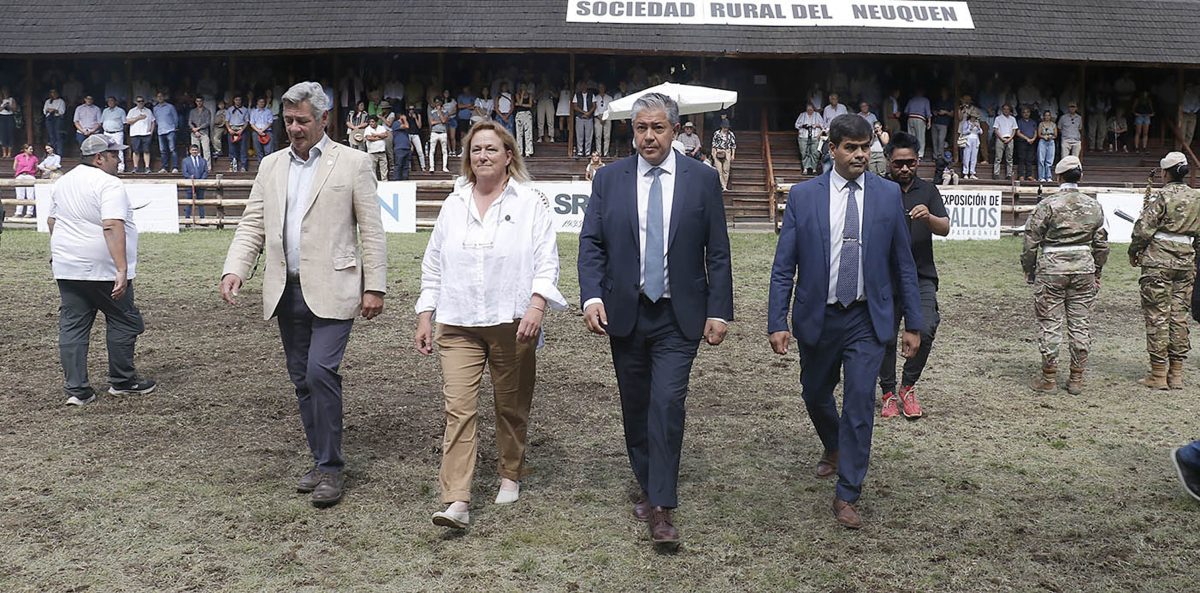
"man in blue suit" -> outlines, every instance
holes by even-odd
[[[872,139],[871,125],[855,114],[835,117],[829,128],[829,148],[834,165],[831,171],[794,187],[790,191],[771,276],[768,309],[768,330],[773,351],[786,355],[792,333],[799,342],[803,399],[825,451],[816,468],[817,477],[839,476],[832,510],[837,521],[848,528],[859,529],[862,524],[856,505],[868,467],[874,412],[874,386],[886,344],[895,340],[893,293],[900,299],[905,322],[902,347],[905,358],[917,353],[923,323],[918,285],[899,185],[866,171]],[[845,380],[842,415],[839,419],[833,393],[841,370]],[[790,300],[792,311],[791,333],[787,318]]]
[[[640,97],[632,108],[632,124],[638,153],[597,171],[580,235],[578,270],[585,318],[589,331],[609,337],[621,400],[627,452],[641,492],[633,507],[634,518],[648,523],[654,544],[678,545],[679,537],[670,514],[677,505],[677,483],[690,369],[701,339],[714,347],[722,342],[733,313],[730,253],[720,181],[715,170],[670,149],[679,127],[678,105],[668,96],[652,93]]]
[[[189,150],[189,156],[184,159],[182,171],[184,179],[208,179],[208,163],[200,154],[200,146],[192,144]],[[205,191],[203,188],[192,188],[188,187],[188,199],[203,200]],[[192,215],[192,205],[185,205],[184,217],[190,219]],[[198,208],[199,218],[205,218],[204,206],[199,204]]]

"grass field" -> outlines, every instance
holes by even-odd
[[[839,591],[1196,591],[1200,586],[1200,505],[1184,497],[1168,464],[1167,449],[1200,436],[1200,373],[1192,360],[1185,391],[1149,392],[1134,382],[1146,365],[1134,270],[1115,252],[1095,314],[1092,367],[1084,395],[1036,394],[1025,387],[1038,365],[1030,292],[1019,274],[1017,241],[938,244],[943,323],[922,385],[925,419],[877,421],[871,469],[860,506],[867,527],[854,533],[835,525],[829,510],[834,484],[810,476],[821,449],[799,397],[797,358],[772,355],[766,340],[764,316],[773,234],[734,234],[737,319],[724,346],[701,349],[692,378],[677,522],[685,543],[673,556],[655,553],[644,527],[628,515],[632,479],[624,453],[616,386],[606,341],[587,335],[577,309],[549,316],[530,433],[532,470],[517,505],[496,507],[492,413],[484,412],[471,530],[460,535],[432,526],[442,423],[439,366],[411,348],[420,259],[428,234],[389,237],[390,288],[384,317],[356,324],[345,360],[347,498],[332,510],[316,510],[292,488],[309,460],[275,325],[261,320],[261,283],[251,281],[238,308],[221,303],[215,288],[231,232],[142,236],[136,298],[149,327],[137,347],[139,371],[160,381],[160,390],[146,397],[108,398],[81,409],[64,408],[56,343],[58,294],[49,272],[47,236],[10,230],[0,244],[1,453],[6,461],[0,476],[0,591]],[[561,237],[562,289],[576,297],[574,236]],[[104,386],[103,323],[93,335],[91,379]]]

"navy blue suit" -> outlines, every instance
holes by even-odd
[[[182,169],[182,174],[185,179],[207,179],[209,169],[207,161],[201,156],[193,157],[190,155],[183,158]],[[204,199],[205,190],[201,188],[196,188],[194,198],[199,201]],[[191,218],[192,206],[189,204],[185,206],[185,218]],[[201,204],[199,207],[199,217],[204,218],[204,208]],[[190,187],[188,190],[188,199],[192,198]]]
[[[652,303],[641,293],[641,255],[637,185],[638,155],[628,157],[599,170],[592,183],[592,191],[580,235],[578,267],[582,303],[595,298],[603,299],[608,321],[607,325],[621,397],[627,449],[633,470],[653,506],[677,507],[676,487],[684,421],[684,406],[691,367],[708,318],[733,319],[731,262],[721,187],[716,170],[675,152],[674,195],[670,214],[666,256],[670,297]]]
[[[830,289],[830,172],[791,187],[771,275],[768,309],[768,332],[791,331],[800,345],[802,392],[809,414],[827,452],[839,452],[837,497],[852,503],[858,499],[867,470],[874,413],[874,387],[885,345],[895,340],[895,297],[900,299],[906,330],[921,331],[923,324],[915,263],[912,257],[907,222],[898,185],[867,171],[858,180],[865,185],[858,204],[862,215],[861,252],[865,301],[846,308],[826,304]],[[839,420],[832,392],[839,381],[839,369],[844,372],[845,383],[842,414]],[[790,304],[793,315],[790,329],[787,318]]]

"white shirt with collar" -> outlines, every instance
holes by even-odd
[[[832,122],[832,120],[839,116],[848,114],[847,107],[843,104],[840,103],[835,106],[831,104],[825,106],[822,112],[822,116],[825,122]]]
[[[842,177],[835,169],[831,169],[829,188],[830,264],[827,304],[833,304],[838,302],[836,291],[838,283],[845,222],[849,195],[847,186],[849,181]],[[865,210],[865,185],[866,177],[865,172],[855,180],[859,185],[855,198],[859,213],[859,241],[861,247],[863,223]],[[860,253],[858,269],[858,289],[857,300],[865,300],[862,262],[863,254],[860,246]]]
[[[1074,190],[1078,191],[1079,187],[1077,183],[1064,182],[1060,184],[1059,189],[1061,191]]]
[[[64,116],[66,108],[65,102],[62,98],[52,99],[48,99],[45,100],[43,108],[43,114],[47,116],[51,116],[50,110],[55,110],[54,116]]]
[[[286,203],[284,247],[288,276],[297,278],[300,272],[301,240],[301,228],[302,220],[308,206],[314,177],[318,164],[328,147],[329,139],[328,135],[323,135],[322,139],[310,149],[309,158],[305,161],[290,146],[288,150],[289,163],[288,184]]]
[[[612,96],[608,94],[595,94],[595,104],[596,106],[595,115],[600,118],[609,108],[609,104],[614,100]]]

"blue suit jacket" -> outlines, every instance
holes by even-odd
[[[206,161],[202,157],[198,158],[199,164],[197,168],[193,163],[192,155],[189,155],[182,158],[182,173],[184,178],[189,179],[207,179],[208,173],[208,166]]]
[[[696,160],[675,152],[676,174],[668,237],[667,257],[672,308],[682,334],[689,339],[698,340],[702,337],[706,318],[713,317],[731,321],[734,313],[729,243],[721,188],[717,172]],[[619,337],[628,336],[633,330],[637,317],[641,275],[639,219],[637,204],[637,154],[601,168],[596,174],[581,231],[578,263],[581,303],[593,298],[602,298],[608,317],[608,334]]]
[[[817,345],[822,332],[829,288],[830,236],[830,172],[791,187],[771,275],[768,309],[768,333],[787,330],[788,305],[795,291],[792,307],[792,331],[801,344],[810,347]],[[919,331],[924,328],[915,263],[912,256],[908,229],[899,185],[866,171],[862,232],[862,257],[864,289],[871,320],[877,337],[883,344],[894,341],[895,314],[893,298],[900,298],[906,330]]]

